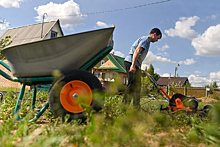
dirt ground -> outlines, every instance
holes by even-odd
[[[197,99],[202,101],[203,102],[218,102],[218,100],[208,97],[200,97],[202,98],[197,98]]]

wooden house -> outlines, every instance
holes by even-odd
[[[98,78],[106,89],[108,89],[110,84],[116,83],[117,85],[121,85],[118,87],[118,91],[124,91],[126,87],[127,83],[127,76],[124,64],[124,58],[120,57],[110,53],[100,62],[95,66],[94,67],[91,72]]]

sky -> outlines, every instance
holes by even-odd
[[[151,43],[148,54],[142,65],[142,69],[152,64],[156,72],[161,76],[174,76],[176,71],[176,75],[182,77],[187,77],[192,86],[197,87],[202,87],[216,81],[220,87],[220,0],[0,0],[0,35],[7,29],[19,27],[32,24],[43,22],[43,14],[45,17],[44,21],[60,20],[64,35],[75,34],[81,32],[103,28],[110,27],[114,24],[115,28],[113,36],[114,42],[114,46],[113,50],[114,54],[122,57],[126,56],[132,44],[141,36],[147,36],[152,28],[159,28],[162,32],[162,39],[155,43]]]

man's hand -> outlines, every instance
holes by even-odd
[[[135,66],[132,65],[130,68],[129,72],[134,73],[136,72],[136,70]]]

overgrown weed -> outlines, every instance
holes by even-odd
[[[130,105],[124,105],[122,102],[122,96],[118,95],[110,94],[106,96],[104,107],[98,114],[93,111],[88,107],[85,106],[87,118],[86,123],[80,123],[76,120],[68,121],[68,116],[63,120],[60,118],[55,118],[49,109],[40,118],[37,122],[28,122],[37,112],[31,109],[31,103],[32,93],[25,91],[25,95],[23,99],[19,114],[23,120],[17,121],[14,115],[14,111],[18,95],[14,95],[13,92],[8,92],[0,106],[0,146],[64,146],[90,146],[94,147],[98,146],[127,146],[131,147],[142,146],[220,146],[220,102],[216,103],[212,114],[207,117],[202,117],[198,114],[190,115],[185,115],[185,113],[174,114],[162,113],[159,109],[161,104],[167,107],[168,103],[164,101],[146,101],[146,99],[141,99],[141,109],[137,109]],[[38,92],[37,95],[36,108],[40,108],[47,102],[48,96],[47,92]]]

